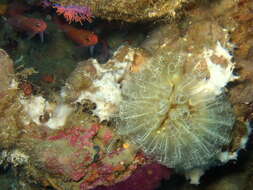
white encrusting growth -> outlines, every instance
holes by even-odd
[[[12,79],[8,89],[18,89],[18,85],[19,83],[15,80],[17,79]]]
[[[51,104],[45,100],[42,96],[32,96],[29,98],[21,97],[19,102],[23,105],[23,109],[26,114],[26,115],[23,119],[24,124],[27,125],[33,122],[38,125],[44,125],[52,129],[57,129],[61,127],[65,124],[67,117],[71,114],[72,110],[73,109],[69,106],[65,104],[61,104],[55,105]],[[50,113],[50,119],[45,123],[41,123],[40,119],[46,112]]]
[[[195,88],[195,93],[198,93],[198,91],[205,91],[211,95],[215,96],[220,94],[223,92],[223,88],[227,85],[227,83],[235,80],[239,78],[239,77],[234,75],[233,72],[235,65],[235,64],[232,60],[232,56],[230,55],[228,50],[221,46],[220,42],[217,42],[215,49],[205,49],[201,55],[202,56],[203,56],[207,65],[207,67],[209,74],[209,78],[199,82],[199,83],[196,89]],[[215,62],[212,58],[214,55],[216,57],[226,63],[223,65]]]
[[[82,91],[76,102],[81,102],[85,100],[89,100],[96,104],[96,108],[93,112],[93,114],[99,117],[100,121],[104,120],[108,120],[118,109],[118,107],[121,101],[122,96],[121,98],[120,80],[129,69],[134,57],[134,51],[130,51],[122,62],[111,60],[117,63],[109,68],[102,65],[98,64],[96,60],[93,60],[93,65],[96,69],[98,77],[92,83],[92,90],[86,90]]]
[[[226,163],[231,160],[237,160],[237,156],[238,156],[237,152],[232,152],[224,151],[226,152],[221,152],[218,154],[217,155],[217,159],[223,163],[225,164]]]
[[[65,123],[68,117],[71,113],[74,110],[71,107],[65,104],[60,104],[58,105],[57,105],[50,118],[48,122],[45,123],[46,126],[52,129],[58,129],[62,127]]]
[[[46,104],[46,100],[41,96],[32,96],[29,98],[21,97],[20,100],[20,102],[23,106],[23,110],[27,113],[27,117],[25,117],[23,122],[26,124],[28,124],[31,122],[33,122],[37,124],[37,125],[41,124],[39,119],[41,115],[43,115],[45,110]]]
[[[190,182],[190,184],[198,185],[200,184],[200,180],[201,176],[205,173],[203,169],[197,168],[195,168],[191,170],[185,172],[185,176],[187,180],[188,179]]]
[[[29,156],[19,150],[15,149],[10,151],[4,150],[2,151],[0,155],[0,164],[5,161],[14,165],[14,167],[20,166],[24,164],[27,164],[29,159]]]

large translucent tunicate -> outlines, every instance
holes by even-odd
[[[233,109],[223,93],[217,95],[207,92],[204,88],[198,89],[206,78],[200,77],[202,73],[198,74],[191,72],[185,73],[183,60],[179,59],[175,59],[171,62],[162,61],[162,59],[155,59],[148,64],[138,73],[133,73],[129,80],[125,81],[122,91],[123,99],[119,111],[119,117],[118,130],[121,135],[126,135],[146,153],[165,165],[178,170],[187,170],[193,168],[207,166],[221,150],[222,147],[229,144],[231,131],[234,123]]]

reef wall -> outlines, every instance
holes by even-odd
[[[237,159],[240,150],[245,149],[251,132],[250,123],[252,117],[251,56],[252,42],[249,27],[253,17],[249,16],[251,1],[232,1],[224,0],[210,3],[191,4],[179,21],[173,20],[154,26],[140,46],[135,47],[123,44],[113,53],[110,59],[103,64],[97,59],[92,58],[77,63],[76,67],[68,76],[58,90],[50,90],[47,95],[40,91],[34,91],[28,79],[20,77],[23,71],[14,71],[13,62],[7,53],[1,48],[0,55],[0,118],[1,157],[0,162],[2,166],[12,165],[16,170],[24,189],[35,189],[38,184],[43,188],[83,190],[94,189],[127,189],[138,190],[146,185],[146,190],[156,189],[162,179],[169,179],[172,172],[182,174],[193,184],[199,184],[201,176],[213,167],[223,165]],[[177,9],[185,5],[186,1],[139,1],[138,4],[131,1],[122,1],[118,4],[98,1],[56,1],[63,6],[89,6],[96,16],[110,20],[119,19],[129,22],[144,21],[163,18],[177,13]],[[66,52],[58,49],[54,53],[59,57]],[[122,14],[122,6],[129,7]],[[244,174],[252,177],[252,172],[248,171]],[[147,8],[140,11],[143,2]],[[207,10],[206,4],[211,5]],[[100,6],[95,5],[100,2]]]

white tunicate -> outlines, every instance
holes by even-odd
[[[145,66],[141,72],[132,74],[128,80],[124,83],[122,91],[123,99],[119,109],[119,115],[118,130],[119,134],[127,136],[147,154],[153,157],[163,164],[171,168],[183,171],[195,168],[208,166],[220,151],[222,147],[228,145],[231,140],[230,136],[233,126],[235,120],[232,108],[230,104],[223,93],[216,95],[203,88],[202,84],[207,83],[205,78],[200,79],[198,75],[183,72],[183,60],[178,57],[170,59],[176,63],[167,62],[163,59],[155,59]],[[171,53],[166,56],[173,56]]]

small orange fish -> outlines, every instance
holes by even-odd
[[[39,34],[42,42],[44,41],[44,31],[46,30],[47,26],[46,21],[45,23],[42,19],[32,18],[20,15],[16,15],[9,18],[8,19],[8,23],[16,30],[21,32],[25,32],[28,33],[29,37],[31,38],[37,34]]]
[[[43,82],[48,83],[54,83],[55,81],[55,80],[54,76],[49,74],[46,74],[42,76],[41,79]]]
[[[29,36],[29,38],[31,38],[37,34],[39,34],[42,42],[44,41],[44,31],[46,30],[47,26],[46,22],[45,22],[41,19],[34,18],[23,16],[23,15],[26,11],[31,10],[31,7],[25,4],[18,1],[14,1],[8,5],[7,13],[6,14],[8,18],[8,23],[17,31],[22,32],[26,32]]]
[[[6,13],[7,9],[7,4],[4,4],[0,3],[0,15],[4,15]]]
[[[56,18],[55,21],[66,34],[68,37],[76,43],[82,46],[92,46],[98,43],[98,36],[94,33],[91,31],[76,28],[68,24],[64,23],[63,23]]]

